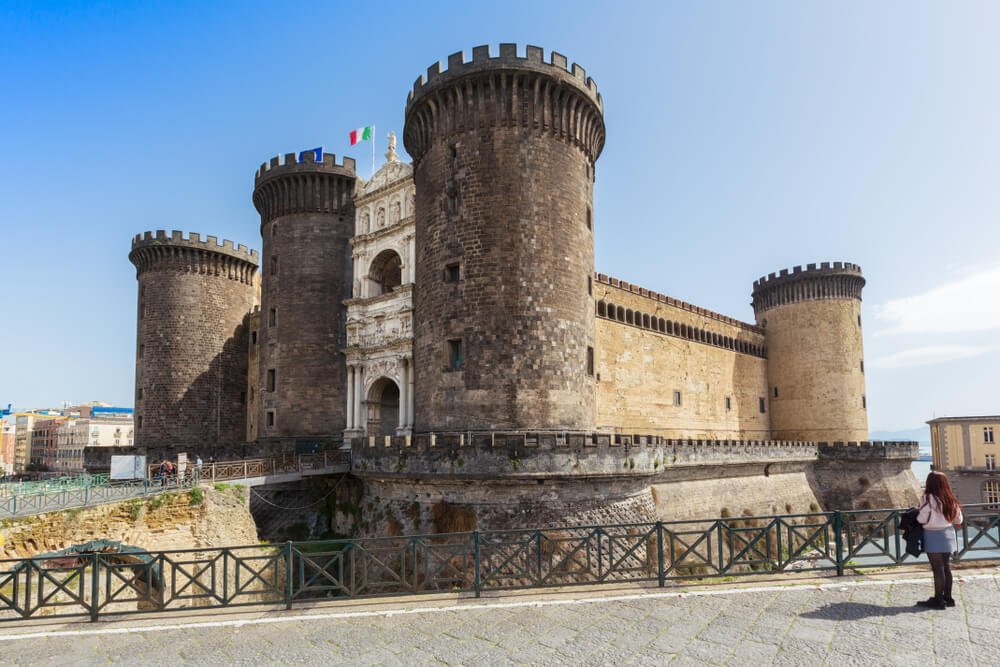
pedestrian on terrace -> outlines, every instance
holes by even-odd
[[[937,609],[943,609],[956,605],[952,595],[952,586],[953,580],[950,563],[951,556],[957,549],[957,540],[954,526],[962,524],[964,519],[961,506],[951,488],[946,474],[932,470],[927,477],[925,484],[925,492],[921,500],[917,519],[924,527],[923,538],[925,551],[932,568],[934,583],[934,594],[931,598],[918,602],[919,606]]]

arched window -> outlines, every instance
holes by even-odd
[[[666,322],[663,318],[659,318],[658,323],[658,329],[661,333],[665,333],[666,331]]]
[[[402,271],[401,257],[394,250],[384,250],[373,260],[370,266],[368,277],[373,283],[373,290],[372,297],[387,293],[401,284]]]
[[[672,335],[674,334],[676,329],[675,328],[674,322],[668,320],[666,324],[667,329],[667,333]]]
[[[605,317],[607,314],[607,309],[606,305],[604,301],[599,301],[597,305],[597,312],[598,316]]]
[[[650,318],[648,314],[643,314],[642,317],[642,324],[644,328],[650,328]]]
[[[634,324],[634,314],[632,310],[631,309],[627,309],[625,315],[625,319],[628,324]]]
[[[624,322],[626,318],[625,314],[625,310],[622,306],[618,306],[616,312],[616,319],[619,321]]]

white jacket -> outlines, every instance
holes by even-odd
[[[961,524],[963,521],[963,514],[959,505],[956,516],[954,521],[950,521],[942,514],[940,501],[933,495],[928,496],[926,495],[921,498],[919,514],[918,512],[917,521],[922,524],[925,530],[942,530],[950,527],[954,524]]]

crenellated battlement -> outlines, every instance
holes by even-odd
[[[448,56],[446,69],[442,70],[440,61],[428,66],[426,74],[418,77],[407,97],[407,110],[417,100],[442,85],[466,75],[486,70],[497,70],[514,68],[542,72],[573,84],[585,92],[602,112],[603,100],[593,79],[587,76],[584,68],[575,62],[569,66],[567,57],[555,51],[550,51],[549,60],[545,61],[543,48],[527,44],[523,56],[518,54],[518,45],[513,43],[500,43],[498,56],[490,56],[490,45],[483,45],[472,48],[472,60],[466,60],[463,50]]]
[[[466,60],[463,52],[454,53],[448,57],[446,70],[437,62],[428,67],[426,74],[417,78],[407,100],[404,144],[414,160],[419,161],[437,136],[465,132],[472,132],[491,127],[519,127],[544,135],[563,139],[583,150],[591,162],[596,160],[604,146],[603,101],[595,83],[577,63],[569,65],[566,57],[553,51],[546,62],[542,48],[528,45],[521,56],[515,43],[501,43],[497,57],[491,56],[488,45],[473,47],[471,60]]]
[[[919,456],[919,444],[914,441],[861,441],[859,442],[849,442],[819,443],[818,451],[820,459],[853,460],[900,459],[914,460]]]
[[[272,157],[269,161],[262,163],[255,173],[255,187],[263,180],[290,173],[294,174],[314,172],[327,172],[349,177],[356,177],[356,162],[354,158],[344,156],[341,163],[337,163],[336,155],[324,152],[320,149],[302,151],[298,153],[288,153]]]
[[[796,265],[791,271],[786,269],[762,277],[753,283],[752,304],[757,315],[773,307],[806,301],[828,299],[852,299],[861,300],[861,292],[865,282],[859,265],[845,262],[824,262],[819,264],[808,264],[805,268]]]
[[[336,214],[340,210],[353,208],[352,200],[358,181],[355,171],[356,164],[353,158],[345,157],[339,165],[335,155],[323,153],[321,149],[275,156],[260,166],[255,175],[255,188],[252,196],[254,205],[261,216],[261,228],[275,218],[287,215],[310,213]]]
[[[199,233],[192,232],[187,235],[175,229],[168,235],[164,229],[137,234],[133,239],[129,259],[136,267],[138,276],[148,270],[156,269],[217,275],[222,275],[238,282],[252,284],[258,264],[258,251],[225,239],[220,244],[216,236],[208,236],[203,239]]]
[[[709,318],[758,334],[763,334],[763,328],[689,303],[636,285],[605,274],[594,272],[595,280],[599,283],[623,290],[657,302]]]
[[[136,234],[132,241],[132,249],[145,246],[159,246],[168,245],[200,249],[228,255],[251,262],[256,265],[258,258],[258,251],[249,248],[242,244],[237,244],[225,238],[220,245],[217,237],[209,235],[202,239],[200,234],[196,232],[191,232],[186,235],[182,231],[172,230],[169,237],[164,229]]]

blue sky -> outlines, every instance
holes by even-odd
[[[22,408],[89,399],[132,405],[136,286],[127,255],[132,235],[148,229],[180,229],[227,238],[259,248],[258,218],[250,200],[253,170],[271,155],[324,145],[328,152],[353,155],[367,177],[369,152],[348,148],[347,131],[374,122],[382,154],[386,130],[402,131],[405,93],[429,64],[459,50],[506,41],[558,50],[587,68],[604,96],[608,143],[598,163],[595,214],[597,270],[748,321],[751,281],[771,271],[816,261],[845,260],[861,264],[869,283],[863,295],[870,426],[874,429],[914,428],[933,416],[1000,412],[995,388],[1000,369],[1000,256],[1000,88],[999,4],[983,2],[758,2],[509,2],[499,3],[0,3],[0,203],[0,281],[4,295],[0,339],[0,402]]]

